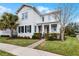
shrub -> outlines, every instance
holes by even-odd
[[[72,34],[69,36],[73,37],[76,37],[76,34]]]
[[[34,33],[34,36],[33,34],[32,39],[40,39],[41,37],[41,33]]]
[[[9,35],[1,35],[1,37],[9,37]]]
[[[57,36],[61,34],[57,33],[46,33],[45,35],[45,39],[49,40],[53,40],[60,39],[60,36],[58,39]]]
[[[21,37],[19,36],[15,38],[20,39],[30,39],[30,37],[29,36]]]

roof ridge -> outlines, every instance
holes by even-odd
[[[40,14],[42,13],[35,7],[31,5],[25,4],[23,4],[17,11],[16,13],[18,14],[21,9],[25,6],[29,7],[36,11],[40,16],[48,15],[54,13],[59,12],[59,10],[52,11],[44,14]]]

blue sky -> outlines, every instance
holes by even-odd
[[[54,3],[27,3],[29,4],[25,3],[28,5],[31,5],[35,7],[41,12],[45,13],[49,12],[54,11],[58,4]],[[17,9],[21,7],[21,5],[25,4],[23,3],[0,3],[0,14],[1,14],[5,12],[9,12],[15,14],[17,10]],[[75,3],[77,4],[71,4],[79,10],[79,4]],[[79,21],[78,17],[75,21]],[[78,13],[79,13],[79,12],[78,11]]]
[[[28,3],[28,5],[31,5],[40,9],[42,9],[38,11],[41,11],[46,10],[44,11],[52,10],[57,7],[55,6],[58,4],[52,4],[48,3],[50,4],[46,3]],[[0,9],[3,7],[10,10],[8,11],[12,13],[15,13],[20,6],[24,4],[25,3],[0,3],[0,7],[1,5]],[[26,4],[27,4],[27,3],[26,2]],[[11,11],[12,11],[13,12],[11,12]]]

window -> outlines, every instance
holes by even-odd
[[[24,26],[19,26],[18,29],[19,34],[20,33],[24,33]]]
[[[31,33],[31,25],[27,26],[25,26],[25,33],[27,33],[27,32]]]
[[[22,13],[22,17],[23,21],[25,19],[27,19],[27,11],[26,13]]]
[[[44,22],[44,17],[42,17],[42,21]]]
[[[22,21],[24,18],[24,13],[22,13]]]
[[[52,27],[52,32],[57,30],[57,24],[53,24],[51,25]]]
[[[21,33],[24,33],[24,26],[21,26]]]
[[[51,20],[51,15],[48,15],[48,20]]]

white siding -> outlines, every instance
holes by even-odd
[[[44,22],[42,21],[42,18],[32,8],[29,7],[26,7],[27,6],[23,7],[18,14],[17,14],[19,18],[18,24],[19,23],[19,26],[31,25],[31,33],[18,33],[18,29],[17,29],[17,34],[18,34],[18,36],[22,36],[22,37],[29,36],[32,37],[33,34],[34,34],[34,28],[37,23],[45,23],[45,22],[49,24],[50,22],[56,22],[57,21],[57,19],[56,20],[54,14],[50,14],[50,15],[44,15]],[[26,13],[27,12],[28,16],[27,16],[27,19],[22,20],[22,13]],[[56,33],[60,33],[60,24],[59,23],[57,24],[57,30]],[[50,20],[49,17],[50,17]],[[18,27],[17,28],[18,28]]]
[[[9,35],[10,36],[11,35],[11,31],[8,29],[4,30],[0,30],[0,35]]]
[[[19,21],[19,26],[31,25],[32,29],[31,27],[32,30],[31,33],[18,33],[18,36],[30,36],[31,37],[34,33],[34,27],[36,23],[38,23],[42,22],[42,18],[31,8],[25,7],[18,13],[19,19],[18,23]],[[28,13],[27,19],[23,20],[22,19],[22,13],[23,13],[26,12]]]
[[[56,20],[54,14],[49,14],[51,15],[44,15],[44,22],[56,22],[57,20],[57,18]]]

